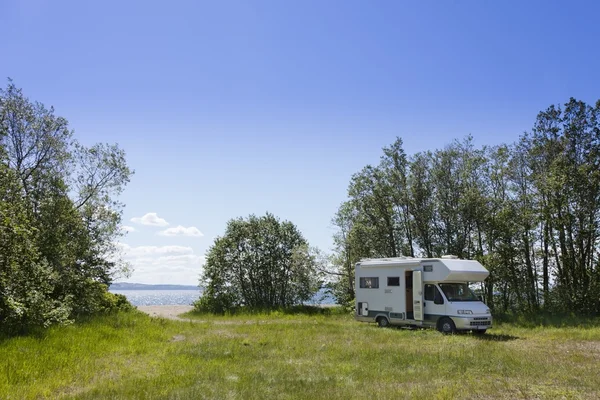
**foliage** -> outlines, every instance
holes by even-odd
[[[45,327],[57,323],[67,323],[75,317],[122,306],[122,299],[115,300],[107,296],[107,285],[114,274],[122,270],[121,265],[115,261],[115,239],[119,236],[120,210],[122,206],[116,199],[127,183],[132,172],[127,166],[123,151],[115,146],[100,144],[87,148],[75,142],[66,119],[54,115],[54,111],[37,102],[32,102],[9,80],[7,89],[0,89],[0,323],[2,330],[9,332],[22,332],[32,327]]]
[[[126,312],[133,311],[135,308],[127,299],[125,295],[108,292],[107,287],[102,287],[100,291],[101,297],[99,300],[99,305],[96,310],[93,311],[96,313],[101,313],[108,314],[120,312]]]
[[[229,221],[224,237],[218,237],[208,251],[201,284],[205,289],[203,295],[195,305],[199,311],[221,313],[234,310],[242,306],[252,309],[270,309],[295,305],[308,300],[316,293],[320,286],[319,275],[316,269],[316,258],[309,248],[306,241],[296,227],[291,222],[279,220],[270,213],[262,217],[251,215],[248,219],[237,218]]]
[[[516,143],[476,149],[470,136],[461,142],[455,141],[442,149],[419,153],[407,158],[400,138],[384,149],[379,165],[366,167],[352,176],[348,190],[348,200],[342,204],[333,220],[337,230],[334,236],[335,253],[332,259],[337,268],[333,272],[337,278],[331,286],[342,304],[353,297],[353,266],[360,258],[407,256],[438,257],[447,253],[480,261],[492,272],[484,285],[486,301],[495,311],[525,313],[539,310],[597,315],[600,311],[600,100],[594,107],[571,98],[564,107],[552,106],[539,114],[531,133],[525,133]]]

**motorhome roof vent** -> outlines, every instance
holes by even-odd
[[[445,259],[458,259],[458,256],[452,255],[444,255],[440,258]]]

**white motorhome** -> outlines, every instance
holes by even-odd
[[[364,259],[357,263],[355,268],[356,310],[355,318],[360,321],[369,322],[377,322],[379,326],[398,325],[433,327],[444,333],[453,333],[457,331],[471,331],[482,334],[492,327],[492,317],[489,309],[473,292],[469,287],[469,283],[483,281],[490,274],[479,262],[459,259],[454,256],[444,256],[438,259],[413,258],[407,257],[371,259]]]

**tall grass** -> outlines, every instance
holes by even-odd
[[[42,336],[5,339],[0,344],[0,399],[70,398],[87,399],[155,399],[236,398],[242,399],[287,398],[313,399],[384,398],[600,398],[600,327],[594,323],[583,326],[557,327],[529,327],[505,323],[481,337],[471,334],[444,336],[433,330],[379,329],[374,325],[354,321],[350,316],[332,311],[310,315],[280,311],[275,313],[249,314],[233,316],[195,316],[188,323],[154,318],[135,312],[102,317],[68,327],[54,328]]]
[[[541,326],[548,327],[600,327],[600,318],[591,318],[581,317],[574,314],[563,314],[536,312],[538,313],[520,314],[494,314],[494,320],[503,323],[509,323],[516,326],[532,328]]]

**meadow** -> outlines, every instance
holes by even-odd
[[[484,399],[543,398],[600,398],[600,321],[580,323],[575,319],[541,326],[542,321],[502,322],[483,336],[465,334],[445,336],[433,330],[385,328],[354,321],[351,316],[334,311],[330,313],[301,314],[277,312],[268,314],[225,316],[187,315],[188,321],[176,321],[150,317],[137,311],[106,316],[64,327],[56,327],[35,335],[0,339],[0,399],[203,399],[333,399],[372,398]]]

